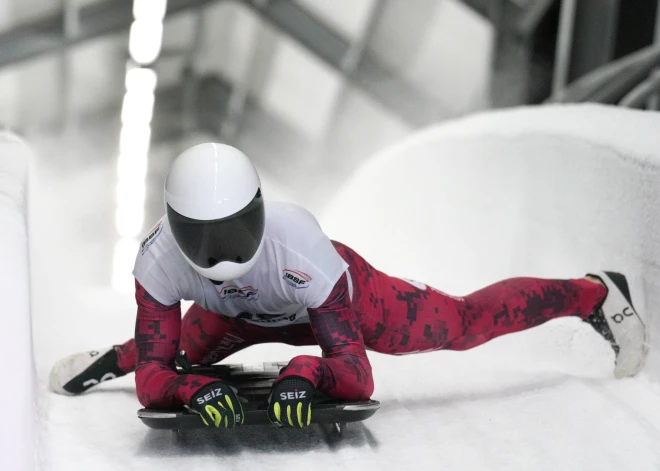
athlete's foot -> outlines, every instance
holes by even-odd
[[[60,394],[69,395],[79,394],[85,391],[101,382],[120,377],[126,374],[118,365],[118,359],[115,347],[110,347],[102,350],[79,353],[68,356],[60,360],[52,367],[49,379],[49,384],[52,391]]]
[[[634,375],[641,369],[646,354],[645,333],[645,327],[641,319],[637,314],[633,306],[627,281],[624,275],[612,272],[598,272],[600,273],[586,275],[588,280],[602,284],[607,288],[608,293],[601,307],[591,316],[584,320],[589,324],[606,339],[610,342],[616,356],[615,376],[619,378]]]
[[[594,275],[586,275],[585,278],[586,280],[599,285],[607,287],[605,283],[598,277]]]

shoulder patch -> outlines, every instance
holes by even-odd
[[[311,276],[310,276],[303,272],[295,270],[288,269],[284,269],[282,279],[288,284],[293,287],[297,289],[307,288],[312,280]]]
[[[161,234],[163,225],[161,220],[152,230],[146,238],[141,242],[140,246],[142,256],[147,251],[150,246],[154,243],[157,237]]]

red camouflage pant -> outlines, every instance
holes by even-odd
[[[498,282],[464,297],[450,296],[431,287],[393,277],[375,269],[353,250],[339,242],[333,242],[337,251],[349,265],[349,272],[353,285],[352,306],[358,318],[367,349],[385,354],[402,354],[442,349],[463,350],[473,348],[499,336],[532,328],[552,319],[568,316],[588,317],[601,305],[607,293],[606,288],[584,279],[554,280],[527,278],[514,278]],[[248,346],[262,343],[279,342],[296,346],[317,344],[309,324],[299,324],[281,327],[263,327],[208,311],[195,304],[187,312],[182,321],[180,348],[186,351],[191,364],[213,364]],[[121,370],[134,371],[136,363],[135,341],[132,339],[117,348]]]

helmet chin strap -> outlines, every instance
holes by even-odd
[[[215,285],[220,285],[224,283],[224,281],[220,281],[214,280],[209,278],[210,281]]]

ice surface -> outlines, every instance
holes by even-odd
[[[405,470],[409,469],[478,470],[660,470],[660,387],[654,362],[636,379],[613,380],[611,348],[588,327],[575,319],[562,319],[523,333],[500,338],[474,350],[393,357],[370,353],[381,410],[365,423],[350,425],[342,442],[336,443],[315,426],[302,432],[250,427],[231,432],[188,431],[181,446],[171,446],[169,433],[149,430],[136,417],[133,376],[106,383],[80,398],[45,394],[45,452],[52,470],[189,470],[316,469]],[[519,110],[473,118],[428,131],[367,163],[344,190],[321,220],[329,235],[353,246],[376,266],[401,276],[419,279],[458,295],[510,275],[579,276],[586,270],[607,266],[631,273],[633,294],[654,334],[658,325],[648,311],[658,305],[659,244],[653,215],[657,207],[660,117],[596,107],[556,108],[535,111]],[[99,193],[105,179],[113,177],[113,165],[98,162],[85,169],[84,178],[71,169],[67,180],[53,177],[63,170],[43,165],[33,175],[32,264],[36,361],[42,385],[53,362],[64,354],[122,342],[132,334],[134,310],[132,295],[120,295],[107,288],[112,257],[111,193]],[[268,345],[248,349],[231,358],[231,362],[284,360],[301,353],[319,353],[319,349]]]
[[[6,424],[13,425],[0,427],[0,463],[4,463],[7,468],[25,469],[32,468],[33,456],[32,446],[34,433],[33,420],[35,414],[33,390],[34,366],[30,330],[30,303],[26,207],[26,178],[29,166],[30,153],[27,146],[14,135],[0,128],[0,296],[3,300],[3,309],[0,315],[2,322],[0,329],[0,357],[10,361],[12,369],[11,387],[0,387],[0,402],[12,405],[5,415]]]

